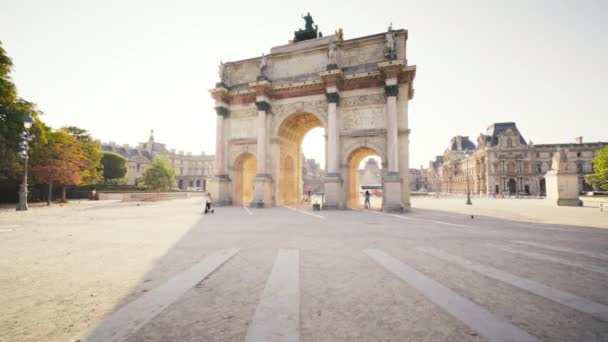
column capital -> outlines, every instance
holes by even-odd
[[[334,103],[337,105],[339,104],[339,100],[340,96],[338,92],[337,91],[331,92],[330,93],[329,91],[325,93],[328,103]]]
[[[266,100],[259,100],[257,98],[255,103],[258,111],[263,111],[267,113],[270,113],[271,109],[271,107],[270,103]]]
[[[384,88],[386,97],[394,96],[397,96],[399,92],[399,86],[398,84],[394,84],[392,85],[386,85]]]
[[[378,68],[382,75],[387,79],[398,78],[404,68],[405,64],[403,60],[393,60],[381,62],[377,64]]]
[[[229,115],[230,111],[227,106],[221,105],[219,105],[214,108],[218,116],[226,117]]]

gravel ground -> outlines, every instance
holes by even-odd
[[[299,249],[300,340],[305,341],[471,341],[487,340],[478,331],[430,300],[428,295],[376,263],[362,251],[369,248],[381,250],[505,322],[541,340],[550,341],[579,341],[608,340],[608,322],[592,314],[585,313],[427,253],[424,248],[434,249],[572,294],[597,304],[608,305],[608,274],[596,271],[608,268],[608,231],[595,228],[533,222],[522,222],[424,209],[416,209],[405,215],[391,215],[370,211],[343,211],[313,212],[306,208],[245,209],[238,207],[217,208],[214,215],[201,215],[201,198],[151,203],[85,203],[60,207],[34,208],[28,212],[0,211],[0,341],[66,341],[88,330],[94,332],[101,319],[134,302],[217,251],[228,248],[240,248],[239,253],[181,296],[129,337],[127,341],[244,341],[279,249]],[[518,251],[553,257],[552,261],[533,258]]]

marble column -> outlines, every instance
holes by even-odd
[[[256,105],[258,109],[257,128],[257,175],[263,175],[267,174],[266,165],[267,157],[267,144],[268,146],[266,131],[266,122],[267,112],[270,107],[268,101],[257,101]]]
[[[217,176],[226,175],[226,169],[224,151],[224,117],[227,113],[227,109],[223,107],[217,107],[216,110],[218,113],[216,120],[216,149],[215,162],[216,170],[215,175]]]
[[[399,91],[399,87],[397,78],[390,78],[385,80],[386,110],[386,121],[387,125],[386,129],[387,159],[387,171],[383,178],[383,192],[384,198],[382,210],[386,212],[403,212],[403,206],[401,202],[402,182],[401,175],[399,171],[398,144],[399,144],[398,137],[397,102],[397,96]]]
[[[218,104],[215,108],[217,114],[216,121],[216,144],[215,167],[215,173],[214,177],[210,178],[207,185],[211,199],[214,205],[228,205],[232,204],[231,198],[229,192],[229,186],[230,180],[227,174],[225,154],[226,149],[225,130],[224,124],[229,114],[229,110],[227,104],[218,102]]]
[[[338,95],[335,91],[334,93],[328,93],[329,102],[328,105],[328,116],[327,149],[328,153],[327,160],[327,172],[330,174],[337,174],[339,170],[338,169],[338,139],[337,116],[336,112],[337,108]]]
[[[265,95],[258,95],[255,102],[258,111],[257,126],[257,144],[256,148],[257,156],[257,174],[253,180],[254,188],[254,197],[251,206],[258,208],[268,207],[274,205],[272,187],[273,183],[272,178],[267,170],[268,137],[267,133],[268,129],[268,122],[267,118],[271,110],[270,100]]]
[[[339,102],[339,94],[336,86],[327,87],[326,97],[328,102],[327,123],[327,173],[324,180],[325,201],[323,205],[324,209],[337,209],[342,208],[341,198],[341,194],[343,182],[339,168],[339,136],[337,112],[337,106]]]

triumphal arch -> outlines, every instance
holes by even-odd
[[[288,44],[271,48],[268,54],[248,59],[220,64],[220,80],[210,92],[215,101],[215,110],[217,115],[216,168],[214,177],[208,180],[208,188],[215,203],[222,205],[242,205],[260,207],[297,204],[303,197],[301,143],[307,131],[319,126],[325,130],[326,148],[326,175],[323,180],[325,194],[324,209],[343,209],[358,206],[358,166],[362,159],[371,155],[380,156],[383,162],[383,211],[407,211],[410,206],[408,185],[409,151],[408,101],[413,98],[413,83],[416,67],[408,64],[406,56],[407,30],[389,28],[386,32],[345,40],[341,28],[333,35],[322,37],[308,14],[305,28],[294,32],[294,38]]]

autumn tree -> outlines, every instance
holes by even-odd
[[[111,180],[120,179],[124,178],[127,172],[127,159],[121,155],[116,153],[107,151],[102,151],[102,157],[101,162],[103,166],[103,178],[106,183]]]
[[[85,164],[82,170],[81,179],[77,185],[87,185],[98,184],[103,178],[103,167],[101,163],[102,156],[101,147],[98,141],[95,141],[87,131],[78,127],[72,126],[62,128],[62,130],[76,139],[80,148],[82,154],[84,158]]]
[[[157,156],[142,175],[142,179],[145,185],[155,191],[168,191],[175,185],[175,169],[171,165],[165,156]]]
[[[597,154],[593,161],[593,164],[595,172],[593,174],[586,176],[586,182],[592,186],[596,189],[608,190],[608,146],[606,146],[598,151]]]
[[[83,172],[87,166],[87,161],[85,156],[77,139],[64,130],[59,131],[49,132],[47,141],[41,148],[36,150],[32,157],[32,166],[31,170],[35,180],[40,183],[48,184],[49,188],[49,194],[47,200],[47,205],[50,205],[53,183],[62,186],[62,200],[65,201],[65,185],[81,184]]]

